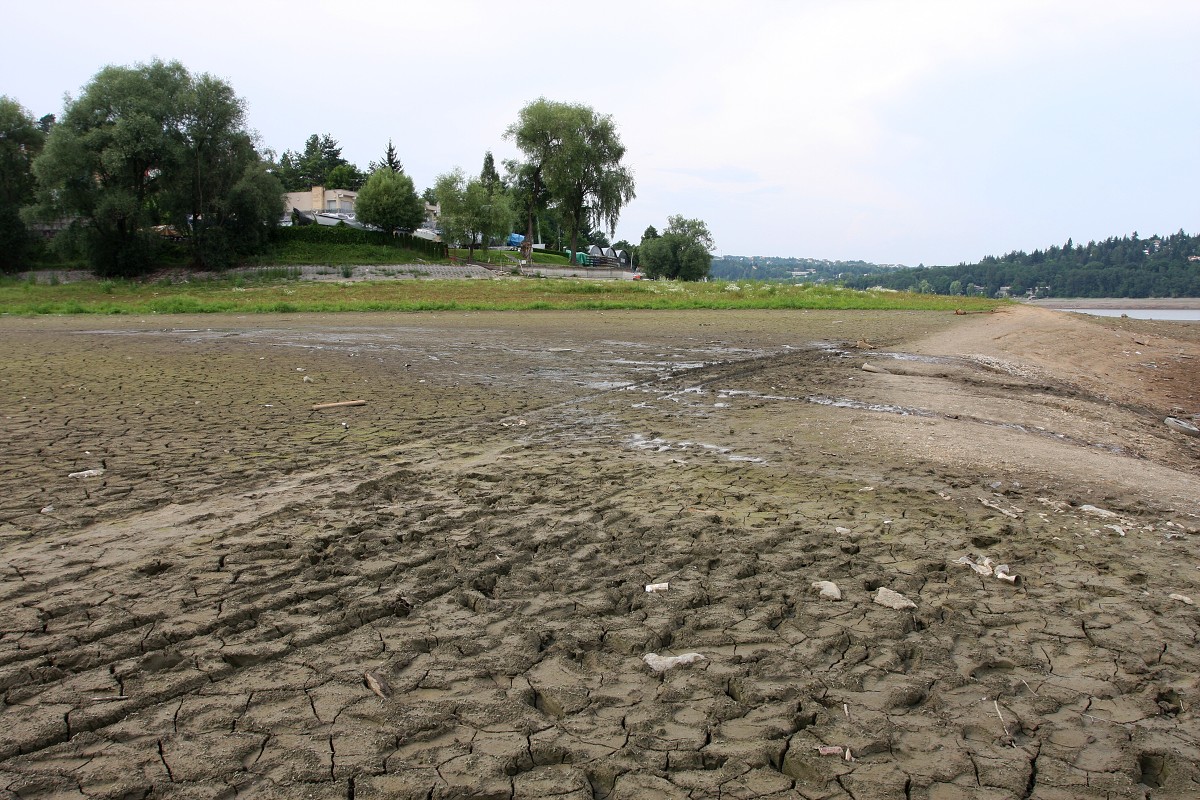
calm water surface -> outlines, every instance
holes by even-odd
[[[1200,310],[1190,309],[1094,309],[1084,308],[1069,308],[1060,310],[1076,313],[1084,313],[1098,316],[1113,317],[1126,316],[1130,318],[1140,319],[1170,321],[1185,321],[1200,322]]]

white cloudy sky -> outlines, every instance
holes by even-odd
[[[225,78],[248,103],[250,122],[271,149],[300,149],[309,133],[331,133],[360,168],[380,157],[390,136],[419,189],[455,165],[477,173],[486,149],[501,159],[516,154],[502,134],[522,106],[538,97],[584,103],[615,118],[637,181],[637,197],[623,213],[616,235],[636,242],[647,225],[662,227],[670,213],[702,218],[714,233],[720,253],[803,256],[912,264],[958,263],[986,255],[1137,232],[1142,235],[1200,229],[1200,4],[1192,0],[811,0],[549,2],[221,0],[184,4],[126,0],[101,2],[16,3],[4,12],[8,63],[0,89],[38,115],[61,110],[64,93],[76,94],[104,64],[132,64],[158,57]]]

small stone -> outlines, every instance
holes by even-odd
[[[91,469],[67,474],[69,478],[87,478],[98,477],[104,474],[104,469],[99,468],[95,469]]]
[[[816,581],[811,584],[812,589],[818,591],[820,598],[835,601],[840,601],[842,597],[840,590],[832,581]]]
[[[911,608],[915,608],[916,604],[901,594],[885,587],[879,587],[873,598],[873,602],[880,605],[897,610],[901,610]]]
[[[1094,515],[1103,518],[1115,518],[1120,516],[1114,512],[1089,504],[1080,506],[1080,511]]]
[[[707,659],[701,653],[691,652],[676,656],[660,656],[654,653],[649,653],[643,656],[643,660],[649,668],[656,672],[663,672],[677,666],[690,664],[696,661]]]
[[[1180,594],[1173,593],[1169,595],[1169,598],[1183,603],[1189,605],[1194,605],[1193,601],[1190,597]]]

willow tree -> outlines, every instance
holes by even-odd
[[[522,109],[517,122],[507,129],[505,136],[515,142],[526,158],[518,168],[525,178],[522,200],[526,218],[526,257],[532,243],[534,218],[539,197],[544,193],[557,205],[570,226],[570,250],[575,252],[580,229],[605,228],[613,235],[621,211],[635,196],[633,175],[621,162],[626,152],[611,116],[599,114],[589,106],[555,102],[540,98]]]

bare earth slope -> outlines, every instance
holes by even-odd
[[[5,468],[0,478],[0,797],[533,798],[1164,798],[1200,796],[1199,615],[1200,442],[1162,424],[1200,412],[1198,326],[1092,320],[1024,307],[989,315],[841,312],[439,314],[406,316],[0,319]],[[656,673],[642,656],[701,654],[702,659]],[[892,609],[873,601],[885,588],[914,605]],[[365,399],[365,406],[312,411],[313,403]],[[835,582],[842,599],[820,599],[813,582]]]

